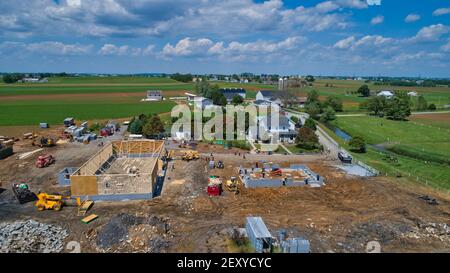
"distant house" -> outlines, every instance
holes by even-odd
[[[207,98],[201,97],[195,97],[194,99],[194,103],[195,107],[202,110],[208,107],[210,107],[214,105],[212,100]]]
[[[162,91],[158,90],[150,90],[148,91],[147,92],[147,96],[145,100],[146,101],[162,101],[163,99]]]
[[[224,88],[219,90],[219,92],[223,94],[229,103],[230,102],[231,102],[235,96],[240,96],[244,99],[246,99],[246,90],[241,88]]]
[[[37,78],[32,78],[26,77],[28,78],[24,78],[18,81],[20,83],[46,83],[48,82],[48,78],[41,78],[43,79]]]
[[[272,143],[282,142],[293,143],[298,134],[296,130],[296,124],[285,115],[284,114],[280,114],[279,120],[278,124],[272,124],[272,116],[259,117],[258,120],[259,127],[267,134],[264,136],[262,136],[257,132],[258,135],[252,135],[253,132],[249,131],[249,137],[256,140],[263,140],[267,141],[268,139]]]
[[[274,104],[281,105],[282,103],[280,99],[279,100],[280,91],[262,90],[258,92],[256,96],[256,101],[266,101],[272,103],[270,104]]]
[[[189,93],[185,93],[185,94],[187,97],[187,101],[192,103],[194,102],[196,97],[197,97],[197,95]]]
[[[382,96],[386,98],[392,98],[394,96],[394,92],[386,90],[382,91],[381,91],[377,93],[377,96]]]
[[[271,103],[269,101],[261,100],[257,100],[252,103],[256,106],[271,106]]]

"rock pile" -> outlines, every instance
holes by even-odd
[[[68,237],[68,232],[61,227],[37,222],[33,220],[29,220],[25,221],[19,221],[12,223],[0,223],[0,253],[58,253],[63,251],[64,247],[64,240]]]

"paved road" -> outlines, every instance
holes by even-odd
[[[339,144],[330,137],[326,132],[319,128],[316,132],[319,138],[319,142],[325,147],[325,149],[331,158],[337,158],[337,155],[340,149]],[[291,110],[290,109],[288,113],[287,111],[287,115],[290,119],[291,116],[295,116],[300,119],[304,125],[305,120],[309,118],[309,115],[306,113],[298,112]]]

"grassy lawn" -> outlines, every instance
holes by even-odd
[[[437,127],[423,126],[407,121],[394,121],[373,117],[366,116],[362,117],[341,117],[332,124],[338,127],[352,136],[361,135],[371,144],[375,145],[380,144],[387,149],[396,153],[428,161],[450,164],[450,129],[441,129]]]
[[[364,162],[375,168],[385,175],[396,177],[403,177],[399,180],[425,184],[436,188],[450,190],[450,168],[449,164],[439,163],[443,160],[448,160],[450,153],[450,133],[441,130],[433,129],[410,122],[398,122],[372,117],[340,117],[334,124],[351,135],[363,135],[367,140],[369,144],[376,144],[385,143],[389,137],[390,142],[396,141],[398,144],[385,145],[387,150],[381,151],[369,146],[367,154],[353,154],[355,158]],[[339,144],[348,149],[347,143],[335,135],[330,129],[322,125],[320,126],[331,135]]]
[[[321,152],[318,150],[308,150],[301,148],[300,148],[295,145],[291,145],[293,144],[289,145],[285,145],[286,148],[294,154],[311,153]],[[281,151],[284,152],[284,149]]]

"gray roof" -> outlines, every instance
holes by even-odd
[[[276,97],[278,96],[278,92],[280,91],[266,90],[261,90],[258,92],[262,92],[260,93],[265,97]]]
[[[219,93],[220,92],[225,95],[226,94],[230,93],[233,94],[246,94],[246,90],[242,88],[221,88],[223,89],[219,89]]]
[[[248,226],[252,231],[256,238],[271,238],[272,236],[264,223],[261,217],[247,217],[247,220]]]
[[[280,115],[279,120],[278,128],[289,128],[290,126],[290,122],[288,118],[284,115]],[[272,121],[271,117],[264,117],[261,121],[269,127],[271,127],[271,123]]]
[[[254,103],[256,105],[265,105],[269,104],[270,106],[270,103],[268,101],[264,100],[255,100]]]
[[[241,96],[237,93],[225,93],[223,94],[227,100],[231,100],[236,96],[243,97]]]

